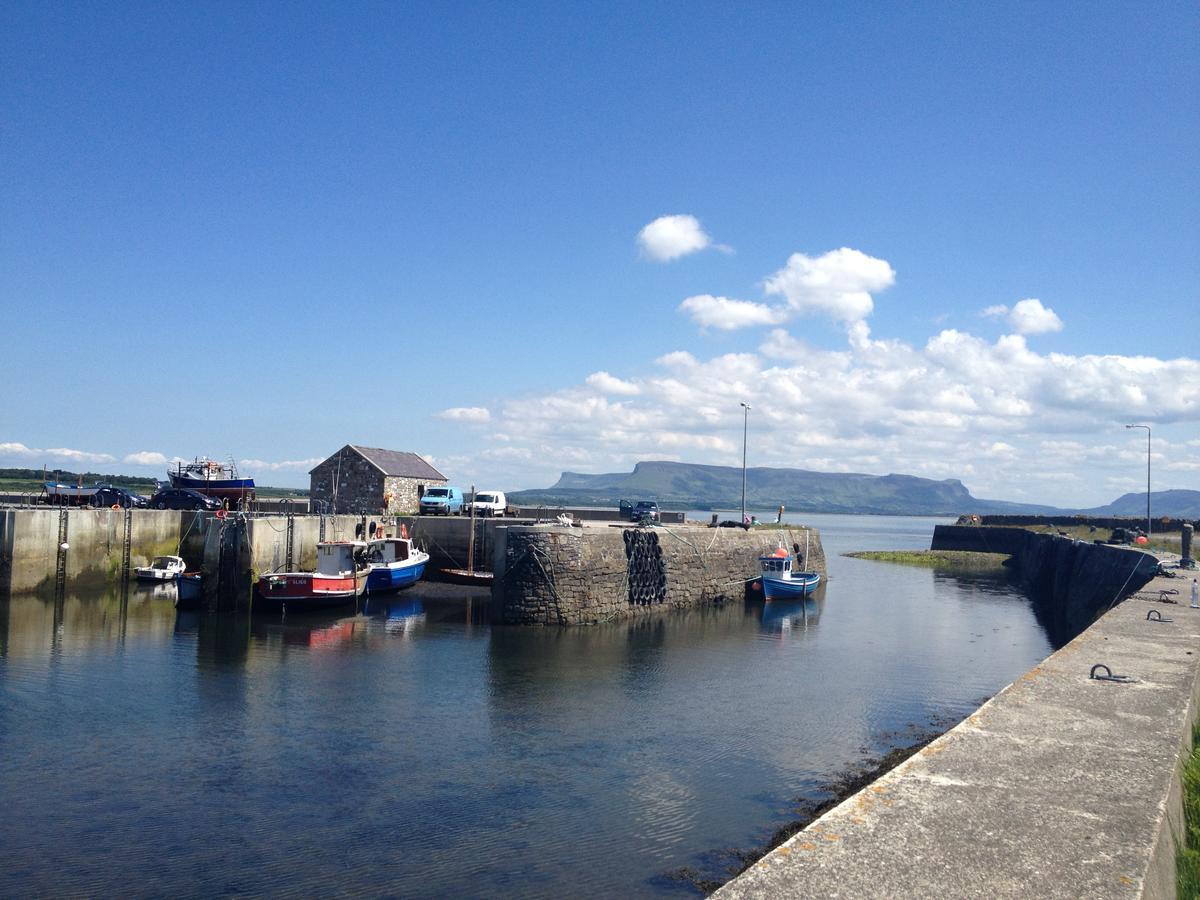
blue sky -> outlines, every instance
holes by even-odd
[[[1193,4],[750,4],[297,5],[7,4],[0,12],[0,296],[6,341],[0,368],[0,463],[160,474],[171,457],[235,456],[263,483],[305,485],[310,466],[348,442],[420,452],[456,481],[511,489],[550,485],[561,471],[625,471],[641,458],[741,464],[741,399],[752,403],[750,464],[962,479],[977,496],[1091,506],[1144,487],[1145,435],[1121,427],[1134,420],[1154,426],[1155,488],[1200,488],[1200,261],[1200,8]]]

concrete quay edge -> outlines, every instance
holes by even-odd
[[[1157,577],[1136,596],[1119,604],[1067,645],[1012,683],[952,730],[787,841],[713,895],[724,900],[766,897],[1175,897],[1175,846],[1183,832],[1179,767],[1189,748],[1200,683],[1200,610],[1187,607],[1192,574],[1185,579]],[[1138,681],[1122,684],[1088,679],[1095,662]],[[1169,588],[1178,590],[1179,605],[1141,600]],[[1159,624],[1145,619],[1152,608],[1174,622]]]

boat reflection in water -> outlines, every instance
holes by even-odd
[[[386,611],[385,629],[388,634],[396,634],[407,635],[426,624],[426,615],[424,604],[419,600],[404,601],[387,604]]]
[[[794,632],[803,632],[815,627],[819,620],[824,604],[824,591],[823,587],[802,599],[788,600],[768,600],[763,603],[760,624],[762,632],[773,634],[786,634]]]

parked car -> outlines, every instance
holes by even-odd
[[[118,506],[125,509],[136,508],[145,508],[148,504],[148,498],[127,489],[110,485],[100,485],[98,491],[93,496],[91,502],[94,507],[107,507]]]
[[[475,494],[472,502],[467,504],[467,513],[473,512],[476,516],[504,516],[507,508],[507,501],[504,493],[499,491],[480,491]]]
[[[177,488],[164,488],[155,493],[150,499],[148,504],[151,508],[158,509],[187,510],[215,510],[223,508],[222,502],[215,498],[209,497],[191,489]]]
[[[658,505],[655,501],[642,500],[634,502],[623,500],[619,502],[619,510],[621,518],[637,523],[646,522],[660,522],[660,511]]]
[[[431,487],[426,489],[419,502],[419,513],[423,515],[447,515],[460,514],[463,510],[463,496],[460,488],[449,486],[444,487]]]

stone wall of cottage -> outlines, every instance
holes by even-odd
[[[341,452],[317,466],[310,475],[310,498],[313,512],[321,511],[352,514],[388,512],[394,514],[416,513],[418,507],[419,492],[426,487],[446,484],[446,480],[432,479],[417,479],[401,476],[384,476],[379,469],[358,453],[343,448]],[[332,509],[336,481],[337,509]]]
[[[805,548],[805,528],[771,531],[682,526],[677,528],[602,528],[514,527],[499,530],[507,535],[497,538],[496,576],[493,588],[493,607],[497,620],[506,624],[591,624],[646,615],[668,609],[682,609],[744,598],[747,582],[758,577],[758,556],[771,553],[782,543],[789,547],[794,542]],[[825,558],[818,531],[809,529],[807,569],[826,574]]]
[[[448,482],[443,479],[419,479],[401,476],[389,476],[384,479],[384,497],[387,502],[386,507],[388,513],[397,514],[414,514],[418,511],[420,494],[425,489],[432,486],[445,486]]]
[[[310,499],[313,511],[319,511],[323,508],[316,504],[326,504],[325,511],[339,513],[369,513],[378,512],[383,508],[384,478],[380,470],[357,453],[343,448],[341,452],[318,466],[310,475]],[[337,502],[334,509],[335,482]]]

